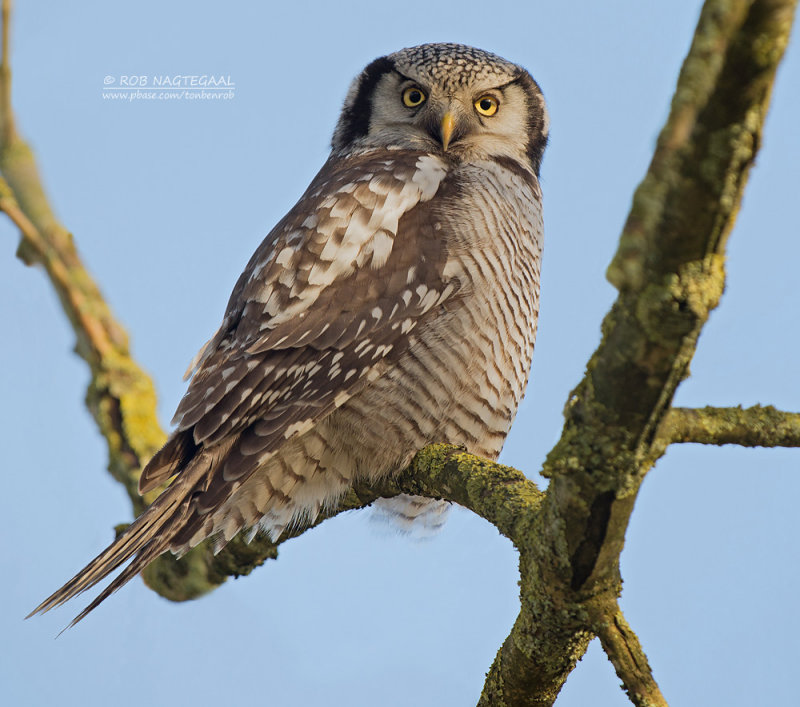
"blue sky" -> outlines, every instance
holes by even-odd
[[[281,4],[141,1],[137,4],[18,2],[13,35],[14,99],[20,129],[35,148],[53,204],[130,335],[136,357],[157,381],[162,419],[168,421],[185,387],[180,377],[193,354],[218,325],[232,285],[256,245],[299,196],[326,156],[331,132],[350,79],[373,57],[426,41],[456,41],[483,47],[526,66],[542,86],[550,107],[553,136],[542,167],[546,231],[540,327],[530,386],[501,459],[534,477],[562,425],[561,408],[599,340],[599,324],[615,293],[604,277],[636,185],[644,173],[698,15],[701,2],[513,3],[350,2]],[[485,673],[517,614],[516,554],[492,526],[464,511],[456,511],[438,538],[416,543],[377,528],[364,512],[347,514],[282,547],[280,559],[196,602],[173,605],[133,582],[75,629],[53,640],[82,603],[25,623],[20,618],[109,542],[114,524],[130,519],[130,505],[105,472],[105,447],[83,405],[87,374],[48,282],[13,258],[18,235],[0,218],[0,357],[0,442],[4,450],[0,602],[0,679],[4,705],[213,704],[230,698],[273,705],[474,705]],[[676,704],[782,704],[797,699],[793,665],[798,654],[796,500],[800,495],[800,451],[686,447],[672,448],[645,480],[622,553],[623,609],[640,636],[666,697]],[[766,135],[729,248],[727,292],[700,340],[690,379],[681,386],[676,402],[685,405],[768,404],[799,411],[797,263],[800,259],[800,92],[800,38],[796,32],[777,82]],[[230,101],[111,101],[101,98],[104,76],[228,74],[237,87]],[[596,642],[567,682],[557,706],[629,704]]]

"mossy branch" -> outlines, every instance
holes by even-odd
[[[567,646],[566,632],[572,631],[575,646],[587,624],[573,617],[597,604],[614,608],[621,588],[619,560],[631,511],[642,480],[657,454],[656,434],[687,371],[701,330],[724,290],[725,243],[733,226],[750,169],[758,149],[776,70],[788,41],[796,4],[795,0],[709,0],[704,5],[690,51],[682,67],[668,120],[660,135],[649,170],[637,190],[608,277],[620,294],[603,323],[603,340],[588,363],[586,375],[568,399],[562,436],[547,458],[543,473],[552,479],[541,508],[540,557],[532,552],[551,601],[538,603],[528,634],[521,632],[513,643],[528,646],[531,665],[538,666],[542,659],[535,638],[544,630],[558,632]],[[518,682],[520,673],[509,661],[508,679]],[[591,621],[589,629],[611,623],[615,616],[608,614],[605,622]],[[498,678],[490,671],[486,688]],[[527,704],[494,700],[491,704]],[[527,584],[523,570],[523,595]]]
[[[800,447],[800,413],[783,412],[771,406],[757,405],[749,408],[735,407],[674,408],[670,410],[663,420],[655,443],[659,448],[676,443],[695,443],[713,445],[733,444],[748,447]]]
[[[258,535],[248,544],[241,535],[233,539],[219,555],[214,556],[210,546],[204,545],[192,551],[179,560],[165,554],[152,563],[143,574],[149,586],[163,596],[178,601],[193,599],[214,589],[230,576],[246,575],[269,559],[277,558],[278,546],[341,513],[366,507],[378,499],[405,494],[447,499],[473,511],[493,524],[519,548],[530,542],[531,524],[544,495],[522,472],[467,453],[462,449],[448,445],[439,444],[426,447],[416,455],[407,469],[392,478],[375,483],[358,483],[342,498],[335,509],[322,512],[314,521],[287,529],[274,543],[262,535]]]
[[[788,38],[796,2],[771,0],[739,1],[709,0],[703,8],[693,43],[680,75],[669,117],[661,134],[648,173],[638,188],[608,276],[621,292],[603,324],[603,340],[589,362],[586,375],[568,401],[564,434],[548,457],[544,472],[553,479],[545,503],[563,524],[552,524],[552,545],[568,549],[566,584],[596,591],[605,583],[616,587],[618,580],[617,562],[633,498],[650,463],[656,431],[667,413],[677,386],[685,376],[701,330],[724,289],[724,249],[761,136],[775,72]],[[593,546],[586,543],[587,533],[598,536]]]

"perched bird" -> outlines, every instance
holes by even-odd
[[[421,447],[434,442],[453,443],[492,460],[498,456],[524,391],[533,351],[538,312],[542,227],[539,169],[549,130],[543,93],[526,70],[489,52],[456,44],[426,44],[373,60],[352,83],[334,133],[330,157],[297,203],[260,244],[234,288],[221,326],[190,365],[191,381],[174,417],[175,431],[142,471],[139,487],[143,494],[175,477],[170,486],[111,545],[32,613],[47,611],[91,587],[125,563],[130,563],[76,619],[74,624],[166,550],[179,555],[210,536],[224,544],[240,531],[263,529],[275,535],[292,522],[314,517],[322,507],[332,507],[356,479],[378,479],[403,469]],[[389,505],[408,520],[436,513],[426,500],[400,496]]]

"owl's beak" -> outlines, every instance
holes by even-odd
[[[455,125],[455,121],[451,112],[447,111],[442,118],[440,129],[441,141],[444,151],[447,150],[452,136]]]

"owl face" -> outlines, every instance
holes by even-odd
[[[525,69],[488,52],[457,44],[430,44],[403,50],[375,60],[355,80],[351,86],[333,141],[333,150],[341,153],[378,147],[420,150],[442,153],[452,160],[463,161],[482,159],[510,158],[524,165],[538,175],[541,158],[547,139],[547,113],[540,89]]]

